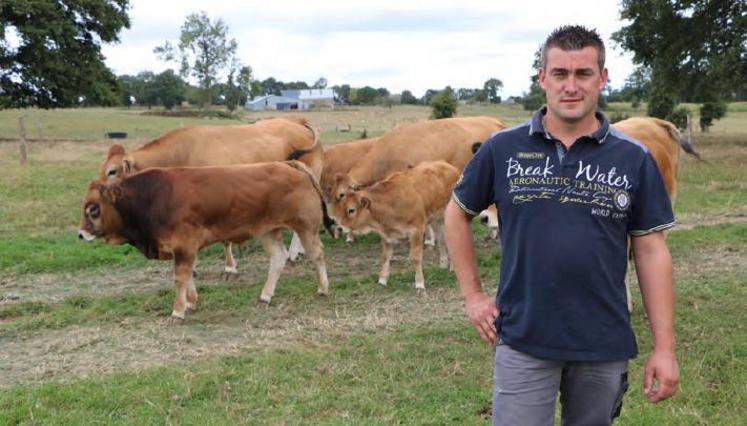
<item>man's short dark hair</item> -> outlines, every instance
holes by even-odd
[[[547,56],[550,48],[556,47],[566,51],[580,50],[586,47],[593,47],[597,49],[598,53],[598,62],[600,71],[604,68],[605,60],[605,49],[603,41],[595,29],[587,29],[586,27],[578,25],[566,25],[555,29],[548,37],[542,47],[541,62],[541,68],[545,69],[547,62]]]

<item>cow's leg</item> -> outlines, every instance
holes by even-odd
[[[195,283],[194,274],[190,274],[189,281],[188,280],[186,299],[187,297],[186,311],[190,313],[197,311],[197,305],[198,297]],[[196,255],[195,257],[195,262],[193,262],[193,268],[196,263]]]
[[[424,276],[422,267],[423,249],[424,226],[417,227],[410,236],[410,259],[413,263],[415,267],[415,285],[416,289],[423,290],[425,289],[424,280]]]
[[[287,256],[290,261],[295,262],[301,254],[305,254],[304,248],[297,233],[293,232],[292,239],[287,252]]]
[[[185,312],[188,307],[188,298],[187,296],[189,287],[194,287],[192,273],[196,257],[196,251],[181,249],[176,249],[174,256],[174,282],[176,294],[172,312],[172,319],[183,320],[185,316]],[[196,303],[197,297],[195,289],[194,294],[194,303]]]
[[[346,233],[345,231],[346,239],[346,243],[348,243],[350,244],[355,242],[355,238],[353,232],[351,231],[347,231]]]
[[[429,225],[428,225],[426,229],[426,235],[425,242],[424,244],[428,246],[435,246],[437,243],[437,238],[436,231],[433,226]]]
[[[309,230],[301,231],[299,234],[300,239],[310,260],[314,263],[316,268],[318,281],[319,281],[318,294],[323,296],[327,296],[329,292],[329,285],[325,261],[324,259],[323,246],[318,231],[317,232],[318,226]]]
[[[232,253],[232,246],[231,242],[224,242],[225,267],[224,272],[226,276],[236,274],[238,274],[237,265],[234,257]]]
[[[450,263],[445,240],[445,232],[443,219],[439,218],[439,219],[433,222],[432,226],[435,232],[435,236],[437,240],[437,244],[439,252],[439,265],[441,268],[445,268],[449,267]]]
[[[498,211],[492,208],[488,208],[480,213],[480,220],[487,224],[489,231],[488,237],[494,240],[498,238],[499,225],[498,218]]]
[[[260,297],[261,302],[270,303],[275,291],[276,284],[282,271],[284,268],[287,257],[282,240],[282,233],[279,231],[273,231],[261,237],[263,247],[270,257],[270,262],[267,280],[262,290]]]
[[[380,272],[379,277],[378,283],[383,286],[387,286],[388,279],[390,272],[390,265],[393,254],[393,246],[391,242],[387,241],[385,237],[381,235],[382,251],[382,267]]]

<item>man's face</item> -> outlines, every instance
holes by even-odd
[[[546,92],[548,113],[563,121],[570,123],[578,122],[596,112],[599,94],[607,82],[607,69],[600,70],[598,63],[598,50],[593,47],[586,47],[580,50],[572,50],[568,51],[553,47],[548,50],[546,67],[539,72],[539,81],[541,86]]]

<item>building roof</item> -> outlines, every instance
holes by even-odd
[[[334,93],[333,89],[329,88],[323,89],[315,89],[293,90],[282,90],[281,92],[282,96],[290,97],[303,100],[332,99],[334,99]]]

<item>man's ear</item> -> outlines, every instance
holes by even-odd
[[[112,144],[109,149],[107,156],[107,159],[110,159],[112,156],[117,155],[123,155],[125,154],[125,150],[123,146],[119,144]]]
[[[363,196],[359,201],[359,204],[361,208],[367,208],[370,206],[371,202],[371,200],[367,197]]]
[[[121,188],[117,184],[111,185],[107,185],[99,184],[98,189],[100,193],[102,198],[109,204],[115,204],[117,200],[121,197],[122,193]]]
[[[130,155],[128,155],[123,158],[122,162],[122,166],[123,174],[127,175],[131,174],[135,172],[135,163],[134,158]]]

